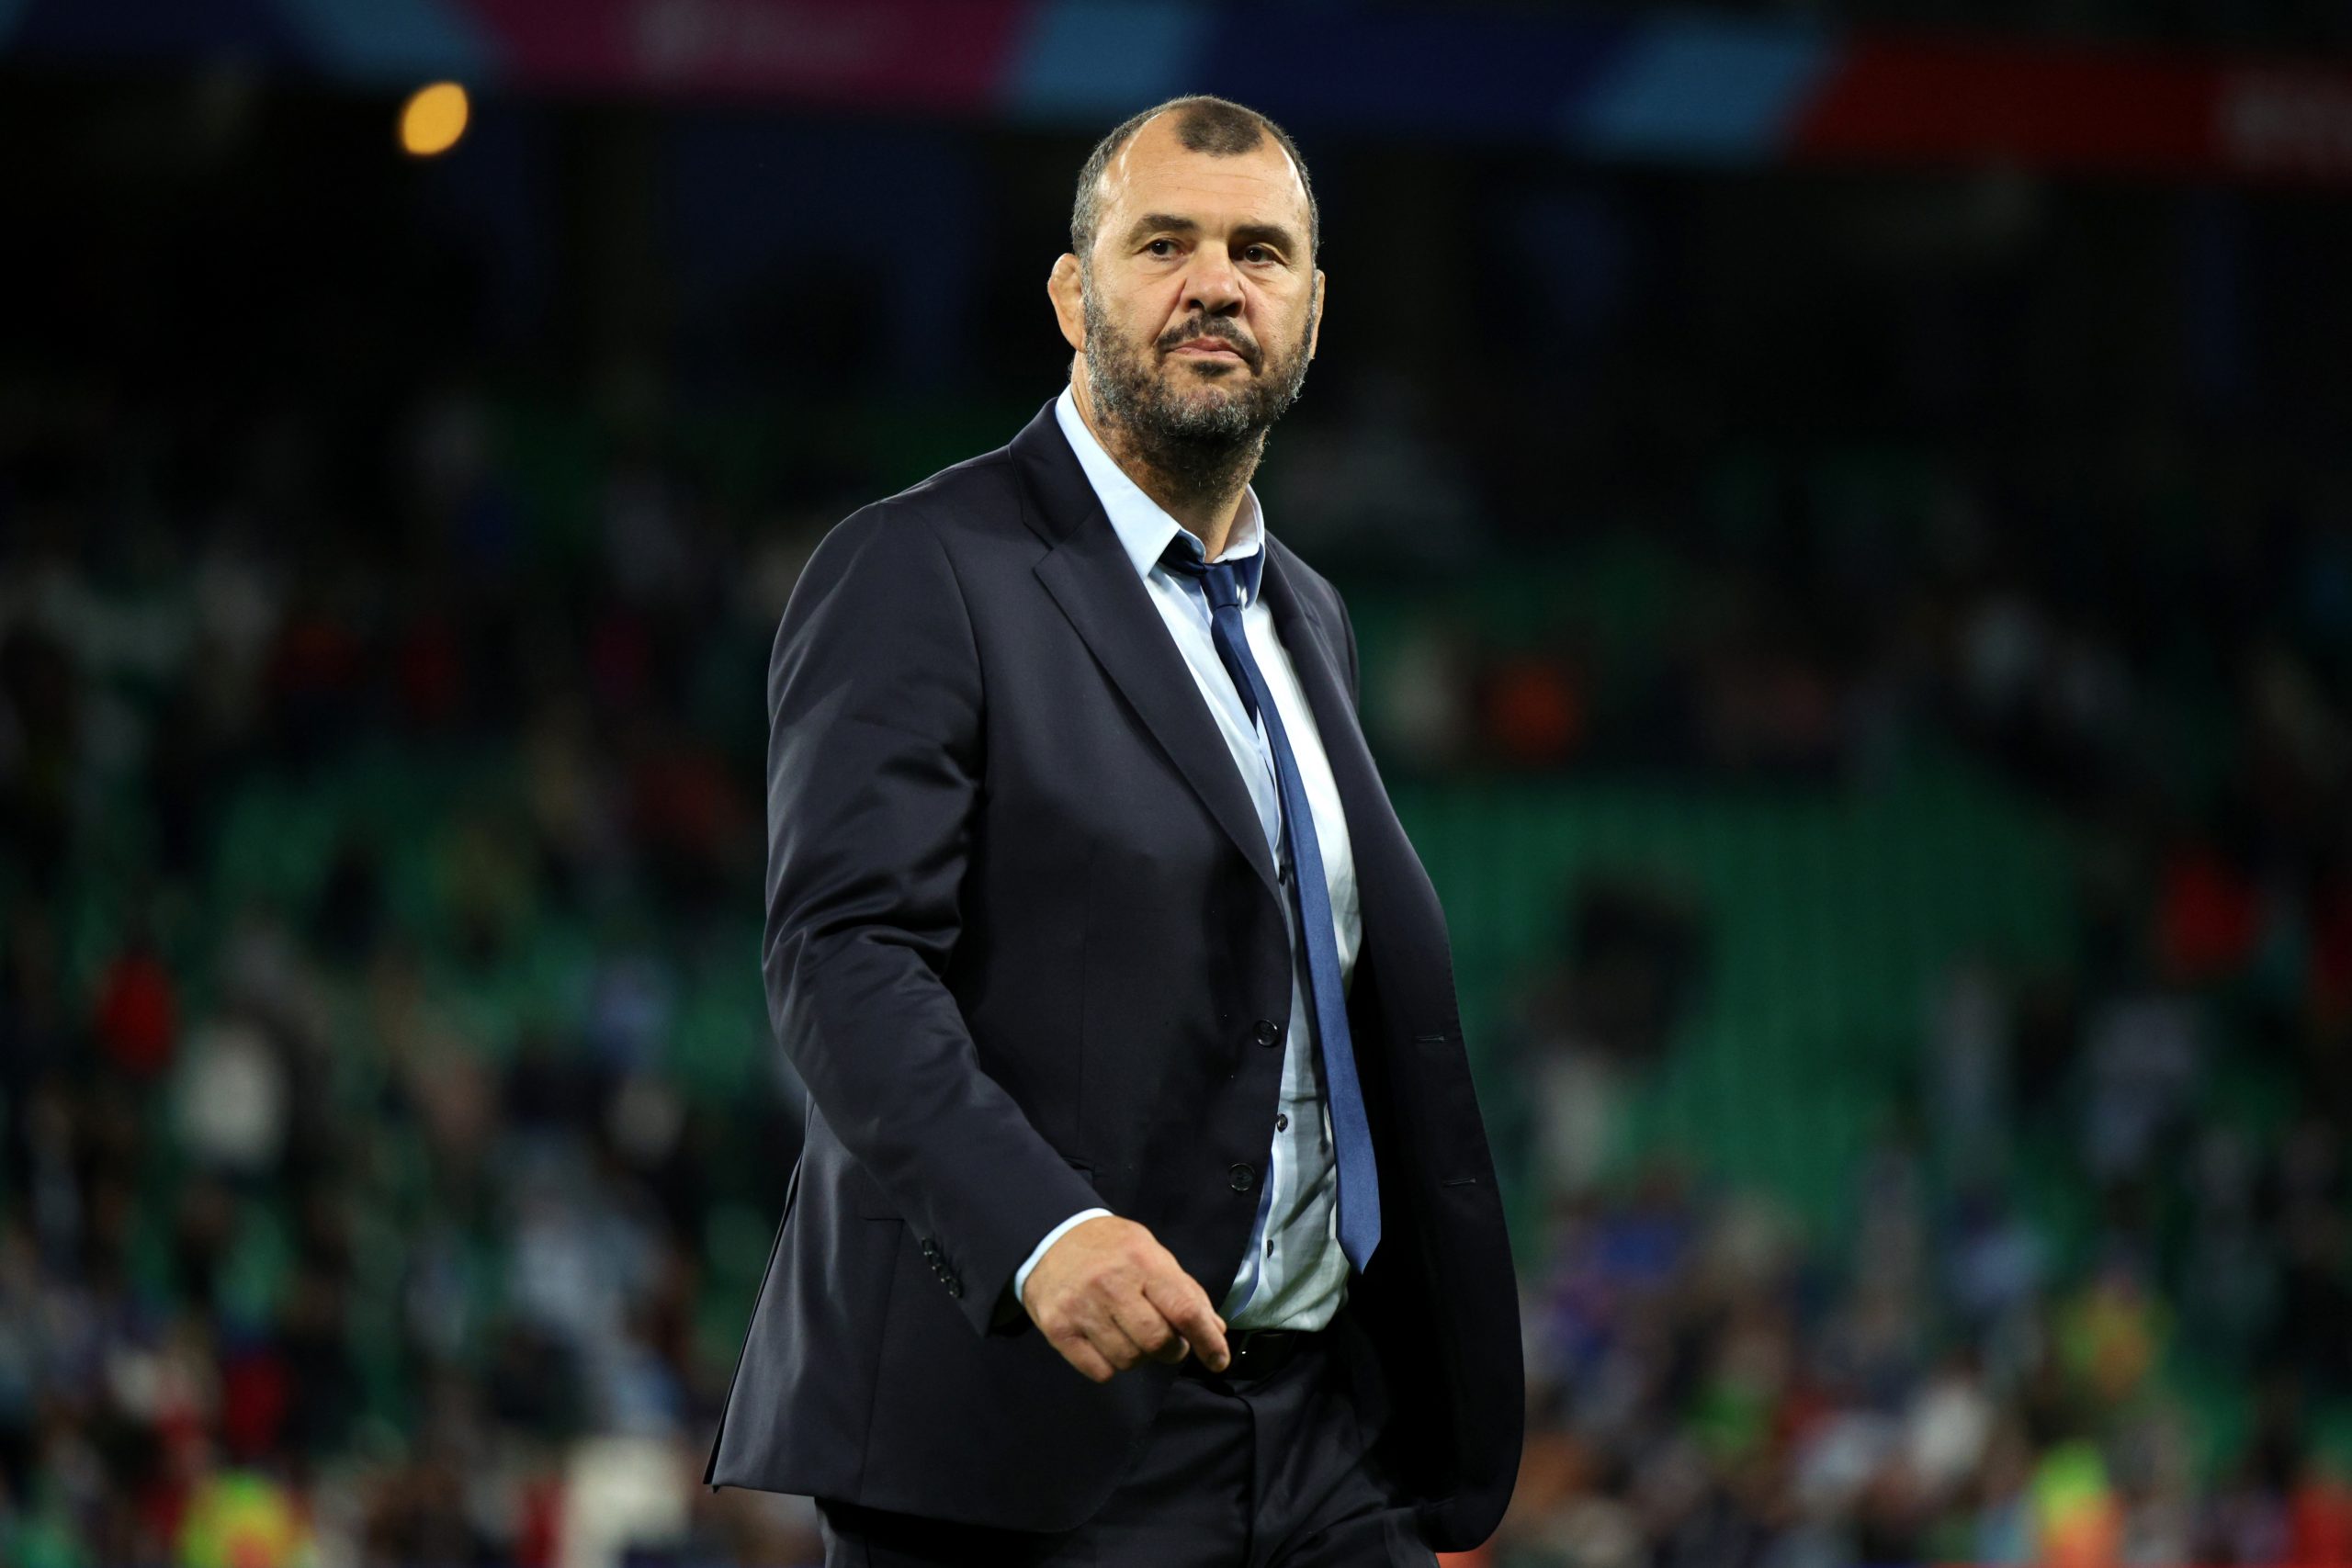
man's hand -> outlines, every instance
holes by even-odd
[[[1037,1260],[1025,1283],[1022,1304],[1051,1344],[1080,1372],[1100,1384],[1147,1358],[1173,1364],[1193,1352],[1211,1370],[1222,1371],[1229,1360],[1223,1319],[1216,1314],[1206,1293],[1144,1225],[1116,1216],[1103,1215],[1082,1222],[1067,1232]]]

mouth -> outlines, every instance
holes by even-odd
[[[1221,338],[1200,337],[1188,340],[1175,346],[1170,353],[1174,355],[1194,357],[1206,360],[1246,364],[1245,356],[1230,343]]]

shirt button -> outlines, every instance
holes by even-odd
[[[1245,1163],[1233,1165],[1230,1168],[1230,1185],[1235,1191],[1249,1191],[1256,1181],[1256,1172],[1252,1167]]]
[[[1272,1020],[1260,1019],[1255,1022],[1254,1038],[1261,1046],[1272,1047],[1282,1040],[1283,1028]]]
[[[1275,1123],[1276,1130],[1279,1132],[1287,1130],[1289,1122],[1286,1113],[1278,1113]]]
[[[1266,1238],[1264,1245],[1264,1254],[1270,1257],[1273,1249],[1273,1240],[1271,1235]]]

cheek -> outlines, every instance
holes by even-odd
[[[1286,357],[1304,351],[1311,327],[1311,317],[1295,301],[1288,301],[1278,307],[1270,308],[1256,332],[1261,347],[1271,356]]]
[[[1293,295],[1277,296],[1261,291],[1251,294],[1250,308],[1250,323],[1262,342],[1279,341],[1286,343],[1297,340],[1306,331],[1309,318],[1303,298]]]
[[[1155,287],[1141,288],[1107,303],[1123,337],[1132,344],[1148,346],[1154,343],[1173,320],[1171,313],[1180,301],[1171,291]]]

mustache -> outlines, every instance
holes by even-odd
[[[1225,343],[1242,357],[1253,373],[1261,368],[1262,352],[1257,344],[1243,337],[1237,329],[1222,318],[1199,318],[1164,333],[1158,341],[1156,347],[1163,355],[1187,341],[1204,338],[1215,339]]]

